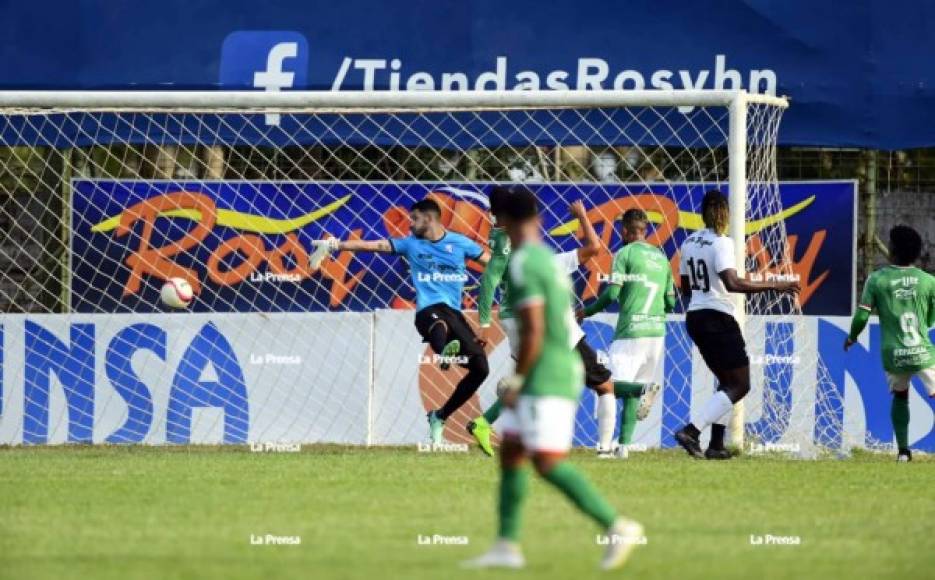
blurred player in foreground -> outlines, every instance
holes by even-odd
[[[515,374],[501,380],[498,390],[503,402],[499,519],[498,537],[493,547],[483,555],[464,564],[469,567],[495,567],[522,568],[525,563],[518,541],[523,500],[528,492],[529,475],[524,465],[529,458],[539,474],[573,502],[578,509],[598,523],[608,536],[607,547],[600,566],[605,569],[620,567],[643,537],[643,527],[636,522],[620,517],[593,486],[566,458],[573,439],[575,415],[583,379],[583,364],[573,342],[574,317],[571,280],[551,251],[542,243],[536,200],[529,190],[520,190],[510,195],[502,210],[503,224],[513,248],[508,274],[511,286],[510,305],[518,319],[519,346]]]
[[[482,276],[478,302],[478,309],[482,339],[487,340],[486,331],[490,326],[492,318],[491,314],[496,288],[502,285],[499,319],[504,330],[513,360],[517,358],[519,344],[515,316],[510,306],[511,283],[509,277],[504,277],[510,260],[511,252],[510,240],[502,226],[500,212],[505,201],[514,192],[527,189],[520,186],[497,186],[492,189],[490,195],[490,209],[495,227],[491,230],[490,243],[491,256]],[[599,433],[606,433],[607,447],[599,446],[598,455],[604,457],[613,454],[608,442],[612,439],[616,412],[616,403],[610,381],[611,373],[598,359],[597,354],[587,343],[583,330],[576,324],[572,331],[572,338],[584,364],[586,385],[598,394],[598,423]],[[578,268],[600,252],[602,245],[581,201],[576,201],[569,206],[570,214],[578,220],[584,233],[582,246],[574,250],[557,254],[556,259],[563,273],[573,274]],[[492,457],[493,449],[490,440],[492,433],[492,425],[500,416],[502,404],[498,399],[482,414],[469,423],[468,428],[482,450]]]
[[[877,311],[881,329],[881,355],[889,388],[893,395],[891,416],[897,447],[897,460],[901,462],[912,461],[912,455],[908,446],[909,404],[909,390],[912,377],[918,377],[930,397],[935,398],[935,350],[927,331],[935,324],[935,277],[914,266],[922,251],[922,239],[918,232],[907,226],[899,225],[890,230],[889,253],[891,264],[873,272],[867,280],[844,347],[845,352],[855,343],[868,322],[871,312]]]

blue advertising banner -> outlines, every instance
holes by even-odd
[[[190,308],[197,312],[367,311],[380,308],[412,308],[414,296],[406,265],[395,255],[340,252],[313,271],[308,264],[313,241],[330,235],[345,239],[376,239],[409,235],[408,206],[429,195],[441,204],[445,226],[486,244],[491,224],[482,202],[492,183],[444,184],[365,182],[201,182],[73,180],[71,307],[77,312],[150,312],[160,310],[159,289],[169,277],[185,278],[197,294]],[[779,259],[789,260],[803,287],[800,297],[806,314],[850,315],[854,296],[854,237],[856,185],[853,181],[780,184],[782,209],[748,224],[748,271],[764,277],[776,271]],[[697,210],[706,187],[700,184],[555,184],[529,184],[543,205],[543,223],[549,243],[559,250],[575,249],[577,225],[568,213],[568,203],[583,199],[590,219],[610,251],[617,251],[622,243],[615,223],[626,209],[638,206],[648,211],[653,225],[648,239],[668,253],[674,273],[678,271],[678,246],[687,235],[703,226]],[[598,294],[600,275],[610,273],[611,254],[603,254],[583,267],[576,282],[579,295],[586,300]],[[472,263],[463,307],[472,308],[481,265]],[[769,240],[783,221],[788,235],[788,249],[774,246]]]
[[[573,2],[534,2],[530,0],[476,0],[458,3],[411,0],[405,4],[359,0],[311,4],[297,0],[262,3],[233,0],[126,2],[89,0],[69,3],[5,3],[0,28],[0,84],[3,89],[137,89],[382,90],[742,89],[791,97],[793,104],[781,128],[781,144],[873,147],[889,149],[935,145],[935,87],[931,63],[935,61],[935,3],[912,0],[855,0],[845,3],[827,1],[712,0],[597,2],[583,7]]]

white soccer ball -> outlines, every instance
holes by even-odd
[[[160,294],[161,299],[164,304],[172,308],[180,309],[185,308],[192,302],[194,295],[191,285],[183,278],[174,277],[168,279],[162,287]]]

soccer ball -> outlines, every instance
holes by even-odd
[[[172,308],[181,309],[187,307],[191,302],[194,296],[192,286],[183,278],[174,277],[168,279],[162,287],[160,294],[161,299],[164,304]]]

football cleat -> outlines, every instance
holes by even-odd
[[[493,432],[493,428],[482,415],[467,424],[467,430],[474,438],[478,445],[485,454],[493,457],[494,453],[491,442],[491,436]]]
[[[661,391],[661,386],[657,383],[649,383],[644,386],[639,400],[639,404],[636,415],[637,420],[643,420],[647,418],[658,395]]]
[[[618,518],[607,531],[607,547],[600,564],[601,569],[608,570],[619,568],[626,562],[635,547],[645,543],[644,530],[641,524],[624,518]]]
[[[701,448],[697,436],[691,435],[688,431],[688,425],[675,433],[674,437],[677,443],[691,456],[697,459],[705,459],[705,455]]]
[[[460,341],[456,339],[446,344],[441,354],[441,359],[440,366],[441,370],[447,370],[451,367],[450,359],[457,356],[460,351]]]
[[[729,450],[722,448],[719,449],[710,447],[705,451],[705,458],[709,460],[727,460],[732,459],[733,456]]]
[[[520,569],[525,566],[525,560],[518,544],[500,538],[486,553],[473,559],[462,562],[462,567],[475,569],[484,568],[497,568]]]
[[[433,445],[439,445],[443,443],[444,421],[438,416],[437,411],[434,410],[427,413],[427,419],[429,424],[430,434],[430,440]]]

